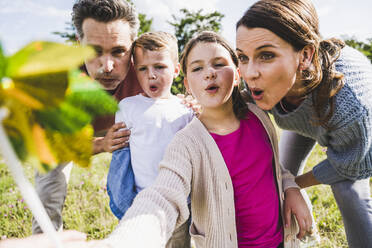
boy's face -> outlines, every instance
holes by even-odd
[[[173,80],[178,74],[180,69],[179,63],[175,63],[169,51],[165,49],[158,51],[152,51],[146,50],[142,48],[136,47],[135,50],[135,57],[134,64],[137,76],[137,77],[146,97],[161,99],[169,98],[171,95],[171,91],[170,91]]]

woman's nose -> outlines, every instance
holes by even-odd
[[[252,63],[251,63],[244,65],[241,69],[242,75],[244,79],[246,82],[254,80],[258,78],[260,74],[259,75],[259,71],[257,67],[257,66]]]

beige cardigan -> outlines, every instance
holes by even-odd
[[[168,147],[160,165],[159,174],[154,184],[138,194],[132,205],[115,230],[105,241],[111,247],[142,247],[164,247],[174,229],[184,223],[189,218],[188,197],[191,194],[191,212],[192,220],[190,228],[190,233],[195,242],[197,248],[238,248],[235,217],[233,185],[225,162],[216,144],[204,125],[195,117],[185,128],[177,133]],[[276,179],[280,197],[280,204],[283,218],[283,209],[284,189],[291,187],[298,187],[294,181],[294,177],[287,171],[281,169],[279,165],[276,132],[267,114],[254,105],[249,103],[249,108],[260,120],[264,126],[270,138],[274,154]],[[298,241],[294,236],[299,230],[294,220],[291,227],[284,229],[285,247],[298,247]]]

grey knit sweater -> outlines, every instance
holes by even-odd
[[[311,96],[305,99],[298,108],[292,112],[284,114],[278,105],[270,111],[274,116],[277,123],[280,128],[293,131],[301,135],[314,139],[322,146],[327,146],[327,158],[314,167],[313,172],[316,178],[323,183],[331,184],[344,179],[349,179],[353,180],[367,178],[372,175],[372,66],[369,60],[358,51],[349,47],[346,47],[342,49],[340,58],[336,61],[336,70],[344,74],[344,80],[345,84],[335,97],[335,108],[334,113],[328,123],[332,129],[329,131],[322,127],[312,125],[310,121],[313,115],[313,105]]]

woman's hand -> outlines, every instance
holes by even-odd
[[[289,228],[291,221],[291,216],[293,215],[295,216],[299,226],[299,232],[297,235],[297,239],[301,239],[307,234],[305,233],[312,234],[312,217],[309,209],[299,189],[297,188],[288,188],[285,192],[284,208],[285,226]]]

